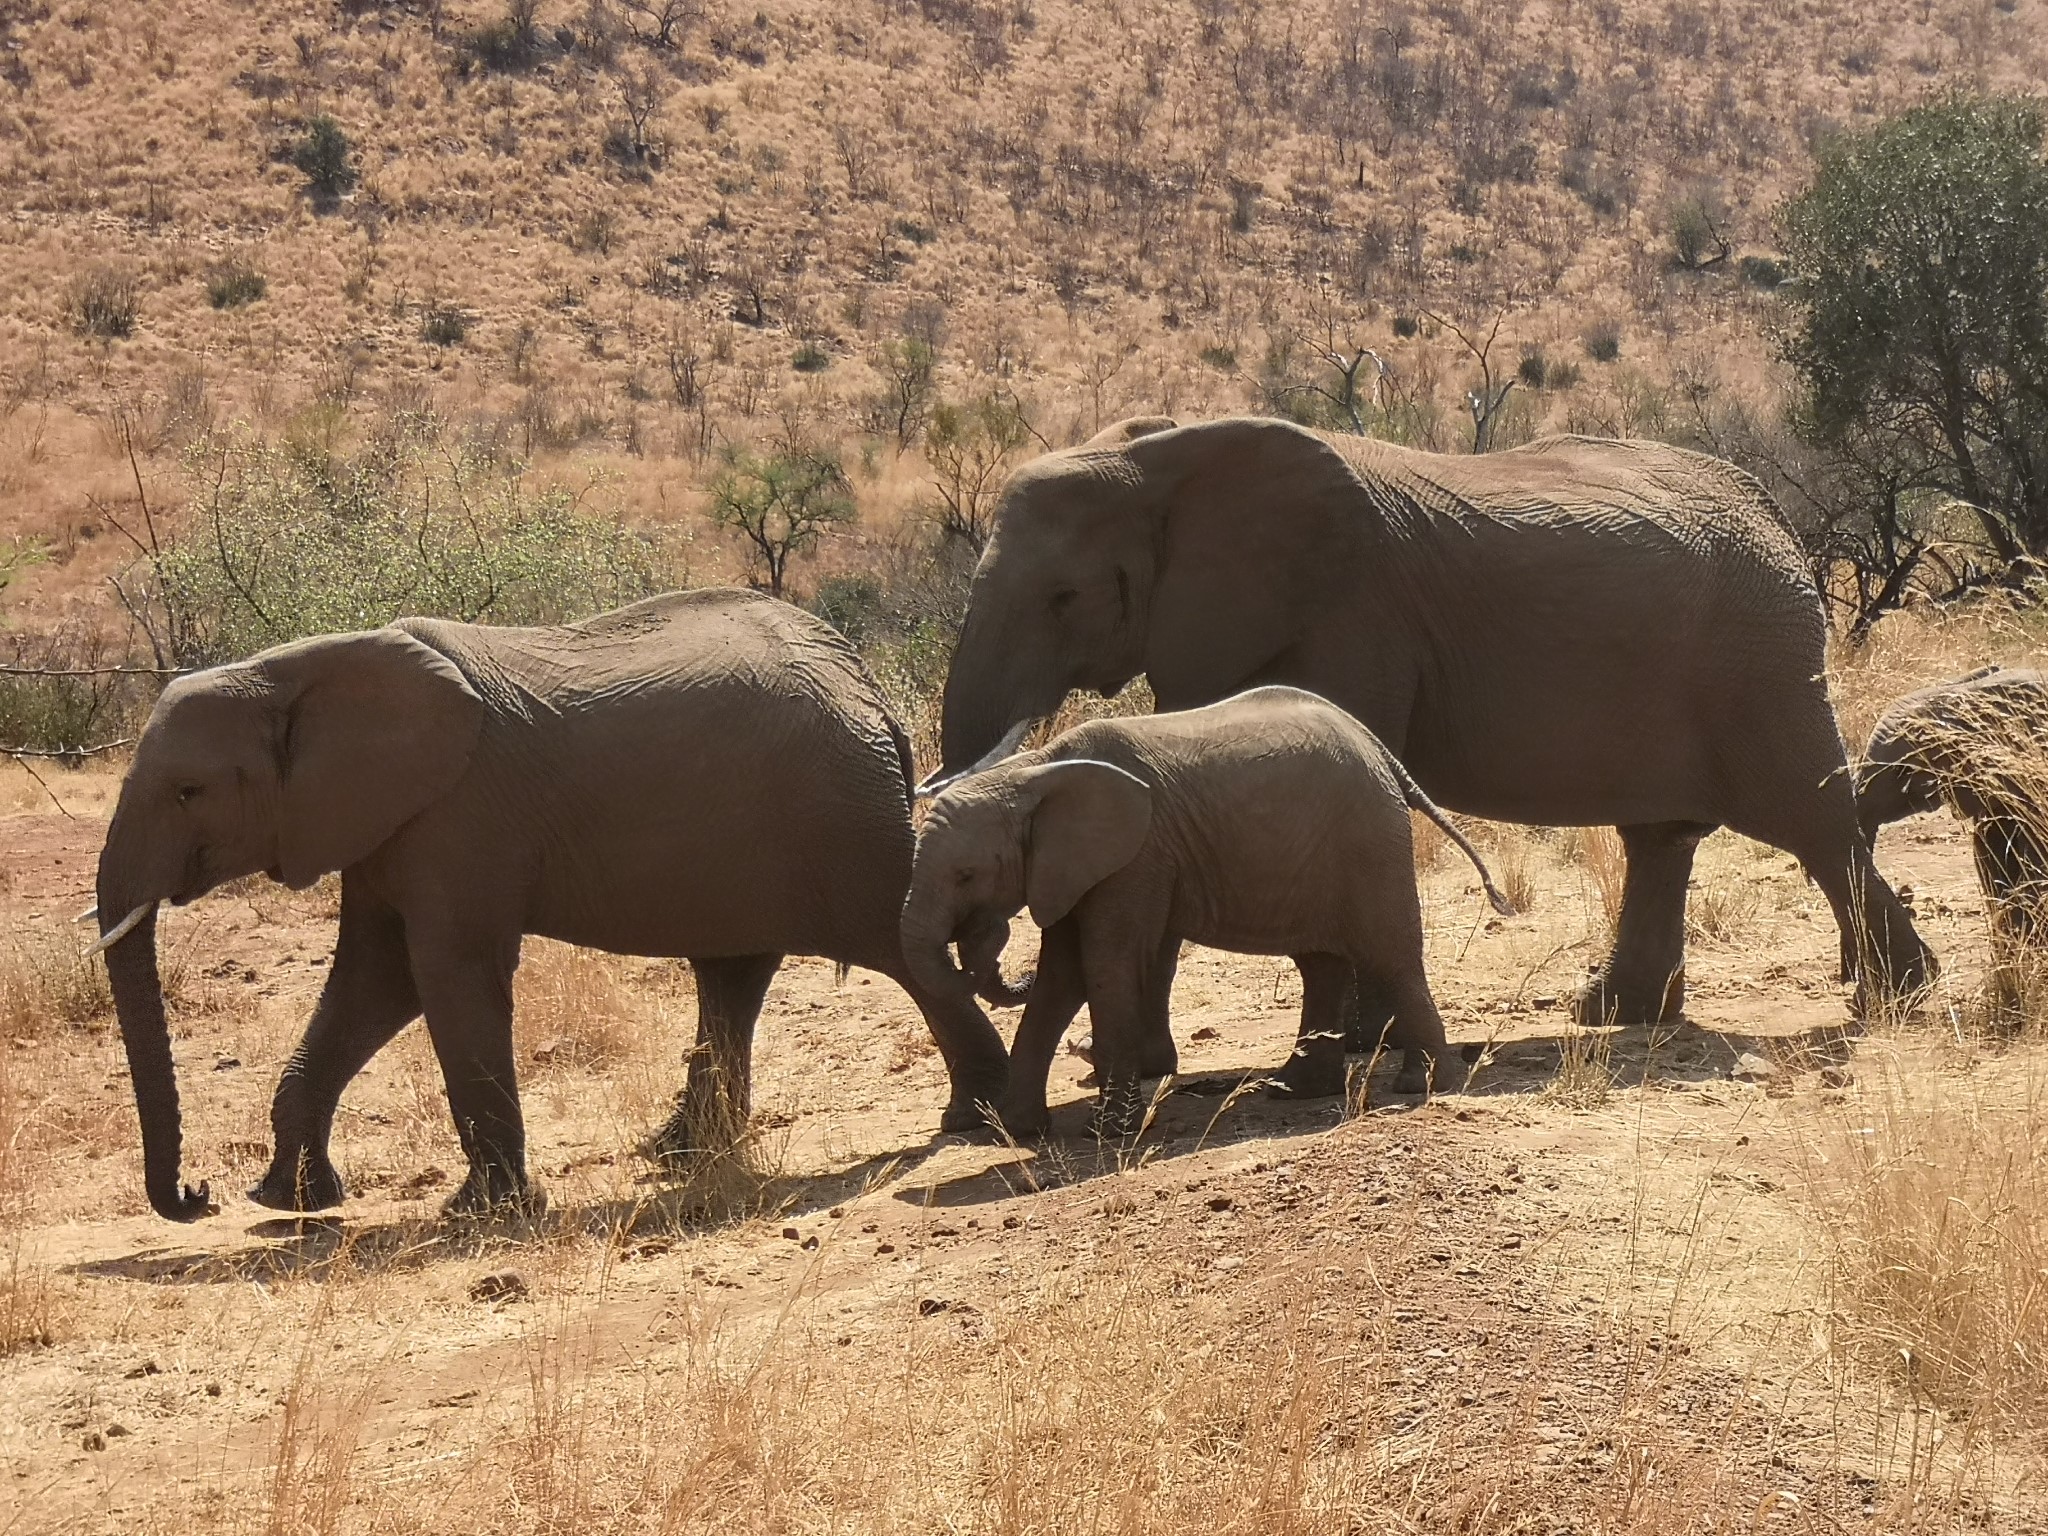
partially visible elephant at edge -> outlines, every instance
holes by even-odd
[[[1367,730],[1329,702],[1291,688],[1265,687],[1199,710],[1087,722],[1048,744],[947,785],[929,805],[902,922],[906,960],[931,991],[990,989],[995,955],[962,935],[987,936],[1026,906],[1044,933],[1038,968],[1012,1047],[1008,1088],[995,1109],[1005,1130],[1027,1136],[1047,1126],[1046,1079],[1057,1043],[1084,1000],[1090,1006],[1104,1130],[1124,1135],[1140,1120],[1139,1079],[1173,1069],[1166,1019],[1175,959],[1184,940],[1240,952],[1292,956],[1304,988],[1298,1047],[1276,1078],[1279,1091],[1304,1098],[1344,1091],[1343,1003],[1355,972],[1391,1001],[1394,1040],[1405,1049],[1404,1090],[1450,1085],[1455,1065],[1426,976],[1408,807],[1429,814],[1472,859],[1496,908],[1509,912],[1476,852]],[[958,940],[963,967],[954,967],[947,946]]]
[[[181,1115],[155,952],[155,911],[259,870],[297,889],[341,871],[340,927],[331,973],[272,1103],[273,1162],[251,1198],[282,1210],[330,1207],[344,1194],[327,1147],[341,1091],[377,1050],[423,1012],[470,1170],[450,1209],[472,1210],[529,1196],[512,1037],[512,983],[525,933],[622,953],[690,958],[698,978],[699,1048],[659,1150],[680,1154],[745,1124],[753,1026],[783,955],[821,955],[897,979],[922,1009],[953,1077],[948,1123],[963,1126],[1002,1089],[1007,1061],[1000,1037],[971,998],[925,989],[904,966],[897,927],[914,853],[908,744],[855,652],[828,626],[787,605],[740,591],[703,591],[662,596],[575,625],[517,630],[411,618],[379,630],[309,639],[172,682],[143,730],[98,863],[98,914],[141,1123],[147,1198],[160,1215],[186,1221],[212,1212],[206,1187],[180,1187]]]
[[[1275,419],[1226,419],[1184,426],[1145,418],[1027,464],[1005,486],[974,582],[943,699],[941,780],[1008,748],[1076,688],[1110,695],[1143,674],[1161,711],[1188,709],[1266,682],[1292,684],[1329,698],[1369,727],[1437,802],[1455,811],[1511,822],[1618,826],[1628,863],[1615,947],[1578,1001],[1585,1022],[1639,1022],[1674,1016],[1682,1005],[1685,892],[1697,842],[1720,825],[1794,853],[1827,895],[1863,994],[1913,994],[1933,975],[1934,960],[1873,863],[1856,815],[1844,748],[1825,682],[1824,608],[1795,538],[1758,482],[1727,463],[1657,443],[1560,437],[1485,456],[1439,456],[1361,437],[1327,437]]]
[[[1882,825],[1945,806],[1970,824],[1975,864],[1994,929],[2011,938],[2034,938],[2048,928],[2048,677],[2035,670],[1989,668],[1903,696],[1892,704],[1875,725],[1854,771],[1860,821],[1873,845]]]

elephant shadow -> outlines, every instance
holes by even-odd
[[[1133,1142],[1101,1141],[1089,1132],[1092,1098],[1054,1107],[1050,1132],[1031,1149],[1033,1155],[940,1181],[908,1184],[894,1192],[899,1201],[929,1207],[971,1207],[1074,1184],[1224,1146],[1325,1132],[1363,1114],[1403,1116],[1422,1107],[1424,1100],[1390,1091],[1397,1061],[1356,1058],[1347,1099],[1275,1100],[1264,1096],[1265,1069],[1178,1078],[1154,1098],[1147,1131]],[[1816,1027],[1791,1035],[1751,1035],[1707,1029],[1682,1018],[1657,1024],[1553,1032],[1468,1047],[1472,1059],[1462,1095],[1480,1100],[1541,1093],[1574,1069],[1609,1088],[1638,1088],[1654,1083],[1695,1087],[1738,1079],[1766,1084],[1786,1082],[1801,1072],[1844,1068],[1855,1036],[1843,1026]]]
[[[766,1217],[799,1217],[853,1200],[895,1177],[911,1172],[959,1137],[939,1134],[926,1144],[878,1153],[831,1173],[815,1175],[756,1174],[740,1168],[674,1177],[650,1166],[635,1194],[552,1208],[538,1215],[510,1214],[482,1218],[434,1215],[365,1221],[335,1214],[271,1217],[253,1221],[242,1230],[246,1243],[209,1250],[152,1246],[135,1253],[63,1266],[61,1272],[82,1277],[180,1285],[272,1284],[289,1279],[324,1281],[350,1276],[405,1273],[439,1264],[512,1256],[541,1242],[579,1235],[607,1241],[628,1257],[648,1257],[679,1241]]]

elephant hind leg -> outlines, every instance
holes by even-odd
[[[1626,861],[1624,891],[1613,950],[1582,992],[1577,1007],[1582,1025],[1655,1023],[1676,1017],[1682,1009],[1684,994],[1684,949],[1687,888],[1698,843],[1715,828],[1707,823],[1676,821],[1620,826]]]
[[[695,1153],[726,1151],[743,1136],[751,1113],[751,1053],[759,1013],[783,955],[769,954],[692,960],[698,999],[698,1035],[677,1107],[652,1144],[657,1158],[682,1161]]]
[[[328,1152],[333,1120],[342,1092],[371,1058],[422,1011],[410,968],[403,919],[344,876],[339,928],[333,964],[306,1031],[280,1078],[272,1103],[273,1161],[249,1196],[256,1203],[278,1210],[320,1210],[339,1204],[345,1191]]]
[[[1302,979],[1303,997],[1297,1042],[1289,1059],[1272,1080],[1268,1092],[1279,1098],[1336,1097],[1344,1091],[1345,1026],[1344,1011],[1353,976],[1353,967],[1346,958],[1321,952],[1293,956]]]

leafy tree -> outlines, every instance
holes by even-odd
[[[991,392],[965,404],[942,403],[933,409],[925,431],[924,454],[933,474],[934,499],[926,505],[926,514],[945,538],[961,540],[977,556],[989,539],[996,501],[1017,454],[1037,438],[1020,402],[1006,392]]]
[[[1793,313],[1780,345],[1803,390],[1794,425],[1874,489],[1862,515],[1873,522],[1874,544],[1903,569],[1878,574],[1896,592],[1926,547],[1934,523],[1959,502],[2002,567],[2048,548],[2048,166],[2043,160],[2044,108],[2033,100],[1957,95],[1917,108],[1863,133],[1843,136],[1822,150],[1814,183],[1780,209],[1782,232],[1794,279],[1785,290]]]
[[[305,132],[293,148],[292,159],[294,166],[306,176],[310,187],[317,196],[335,199],[353,188],[359,178],[353,164],[353,147],[338,122],[328,114],[319,114],[307,123]]]
[[[769,595],[782,597],[790,557],[811,547],[833,526],[853,521],[858,512],[849,482],[836,455],[824,449],[800,448],[764,456],[736,447],[726,451],[724,465],[710,483],[707,514],[714,523],[739,534],[754,550],[765,570]]]

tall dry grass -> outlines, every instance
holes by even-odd
[[[1904,1397],[1995,1426],[2048,1427],[2048,1058],[2036,1044],[1965,1071],[1913,1049],[1867,1050],[1857,1063],[1858,1089],[1829,1117],[1808,1174],[1831,1246],[1839,1346],[1882,1370]]]

